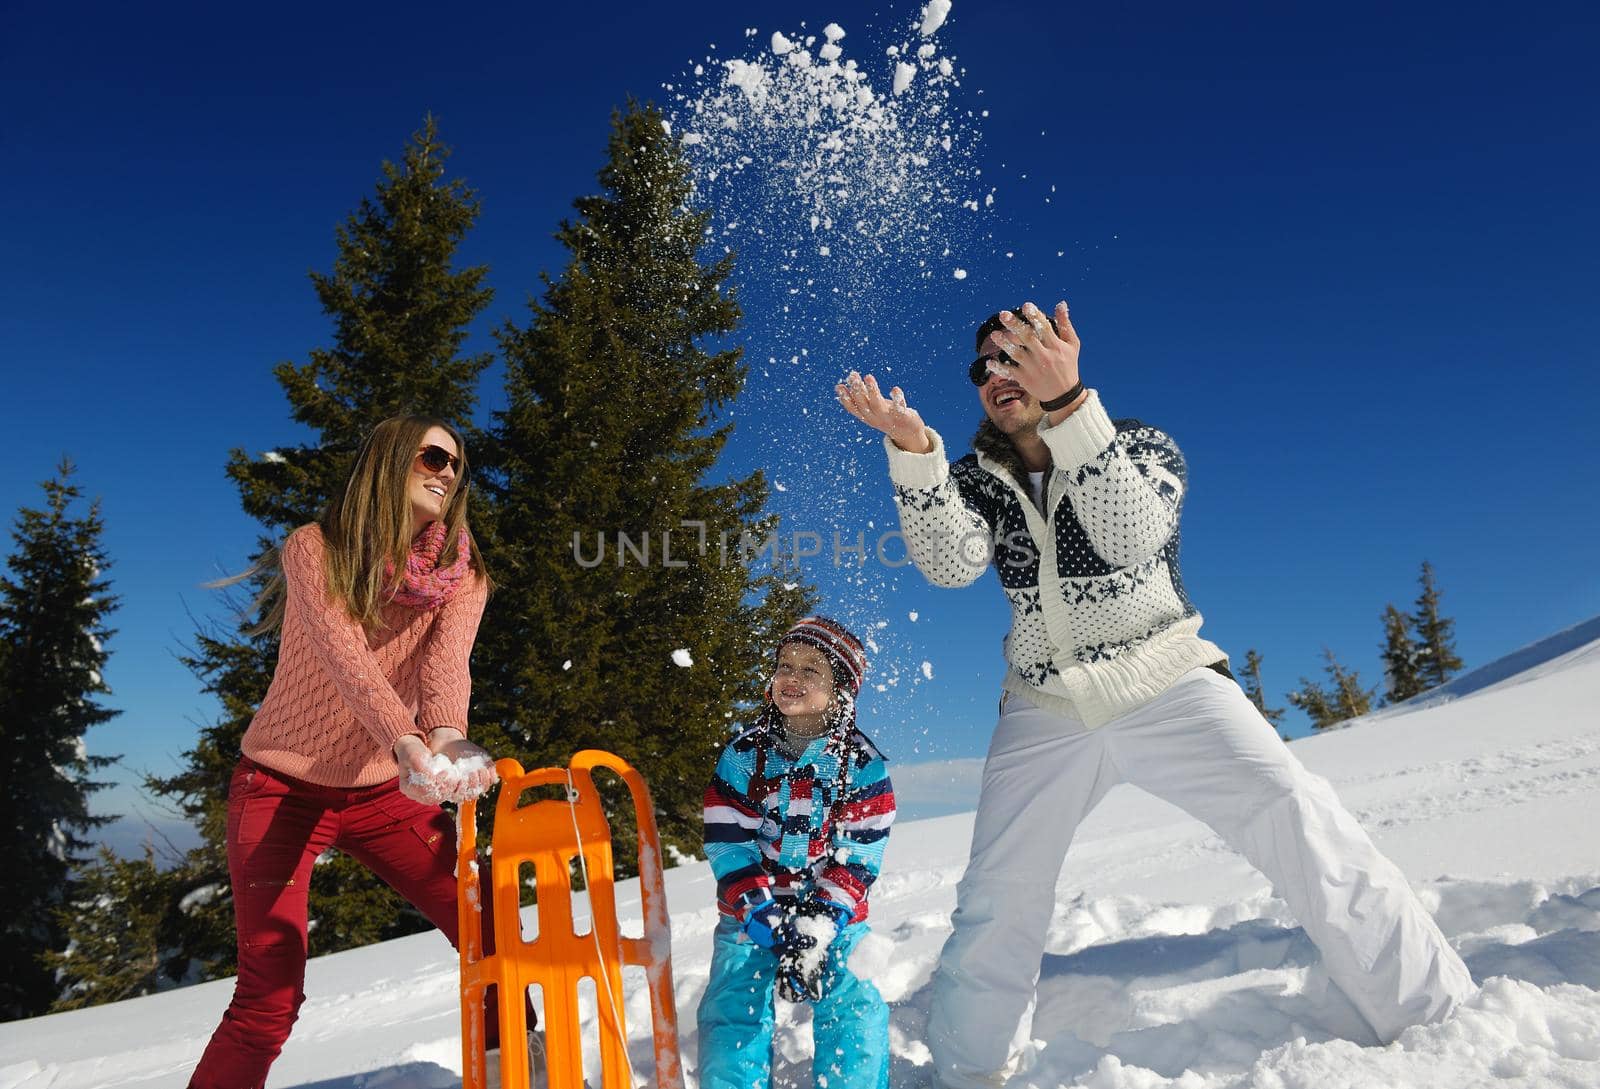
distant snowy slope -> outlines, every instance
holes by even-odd
[[[1600,653],[1600,615],[1513,652],[1400,704],[1373,713],[1355,721],[1368,721],[1404,713],[1455,699],[1505,683],[1525,684],[1552,672],[1564,669],[1578,661]]]
[[[1600,861],[1593,829],[1600,826],[1600,627],[1597,620],[1455,681],[1452,700],[1424,699],[1329,733],[1294,742],[1293,752],[1334,786],[1385,851],[1402,866],[1484,987],[1482,993],[1446,1024],[1411,1029],[1389,1048],[1373,1047],[1366,1028],[1322,972],[1317,953],[1261,878],[1201,825],[1133,788],[1116,788],[1085,825],[1063,870],[1043,966],[1028,1070],[1011,1079],[1007,1089],[1076,1085],[1101,1089],[1460,1089],[1471,1086],[1600,1087]],[[313,961],[300,1023],[269,1084],[334,1089],[442,1089],[459,1084],[454,956],[437,935],[421,935]],[[0,1089],[180,1088],[228,998],[230,980],[96,1009],[0,1026]],[[895,1087],[927,1086],[925,1023],[928,981],[945,937],[972,826],[971,812],[897,825],[872,902],[873,929],[854,960],[891,1001]],[[706,865],[695,862],[667,873],[683,1051],[693,1068],[695,1011],[708,968],[714,885]],[[777,1049],[780,1084],[809,1085],[809,1011],[781,1006]],[[648,1018],[638,979],[632,979],[626,1004],[636,1067],[649,1072]],[[960,780],[960,768],[943,767],[926,779],[931,791]],[[626,890],[621,911],[637,928],[637,893]]]
[[[981,783],[983,758],[965,758],[898,764],[890,753],[891,773],[901,822],[941,816],[975,809]],[[992,721],[983,728],[992,728]]]
[[[1600,617],[1595,617],[1488,663],[1412,699],[1341,724],[1342,730],[1413,713],[1495,687],[1520,685],[1564,669],[1592,655],[1600,655]],[[905,763],[894,768],[894,782],[902,813],[912,817],[941,816],[975,807],[981,780],[982,758],[971,758]],[[1303,753],[1308,737],[1294,740],[1296,753]]]

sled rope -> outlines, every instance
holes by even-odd
[[[600,966],[599,981],[603,985],[615,1024],[620,1028],[624,1023],[604,962],[604,955],[595,922],[593,902],[591,898],[589,902],[591,936],[595,946],[597,959]],[[565,774],[568,786],[567,803],[578,848],[577,856],[587,895],[591,887],[583,847],[583,840],[576,813],[577,791],[569,768]],[[628,1070],[630,1087],[640,1084],[632,1063],[626,1039],[623,1039],[621,1048]]]

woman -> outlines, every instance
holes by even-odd
[[[465,737],[470,687],[468,663],[490,584],[467,524],[466,454],[459,433],[441,420],[406,415],[381,422],[363,445],[342,490],[328,505],[320,521],[293,531],[270,563],[279,570],[265,592],[271,607],[262,628],[281,628],[279,660],[269,690],[242,740],[243,755],[230,783],[227,845],[238,941],[238,975],[234,996],[190,1081],[192,1089],[260,1087],[289,1034],[302,1000],[307,951],[307,892],[314,859],[331,846],[352,855],[412,903],[455,944],[457,932],[454,823],[437,802],[476,796],[495,782],[492,760]]]

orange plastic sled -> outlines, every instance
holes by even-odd
[[[484,955],[478,906],[482,894],[475,840],[475,802],[460,806],[457,862],[464,1089],[484,1089],[485,991],[494,986],[502,1042],[501,1089],[530,1089],[526,1050],[509,1042],[523,1040],[527,1029],[524,997],[530,984],[542,988],[548,1089],[583,1089],[584,1081],[577,989],[580,978],[592,978],[598,1014],[603,1089],[636,1089],[626,1048],[622,965],[643,966],[647,976],[653,1024],[656,1085],[661,1089],[683,1089],[670,958],[670,925],[663,886],[660,847],[649,792],[641,775],[621,758],[600,750],[584,750],[575,755],[570,767],[525,771],[517,761],[504,758],[495,764],[501,780],[489,868],[495,918],[494,955]],[[630,788],[637,818],[643,938],[623,938],[617,921],[610,831],[591,773],[597,767],[616,772]],[[519,908],[519,871],[530,861],[535,869],[539,934],[532,942],[522,939]],[[587,875],[592,930],[580,935],[573,924],[570,862],[581,854]],[[519,807],[524,790],[551,785],[567,787],[567,800],[543,800]]]

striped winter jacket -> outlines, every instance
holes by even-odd
[[[861,731],[852,728],[842,741],[827,735],[812,742],[796,761],[787,759],[775,744],[775,728],[762,723],[741,732],[723,751],[704,798],[705,852],[718,882],[718,910],[742,921],[749,903],[768,893],[780,899],[802,898],[814,893],[853,911],[852,922],[868,917],[867,891],[877,876],[896,808],[884,757]]]

